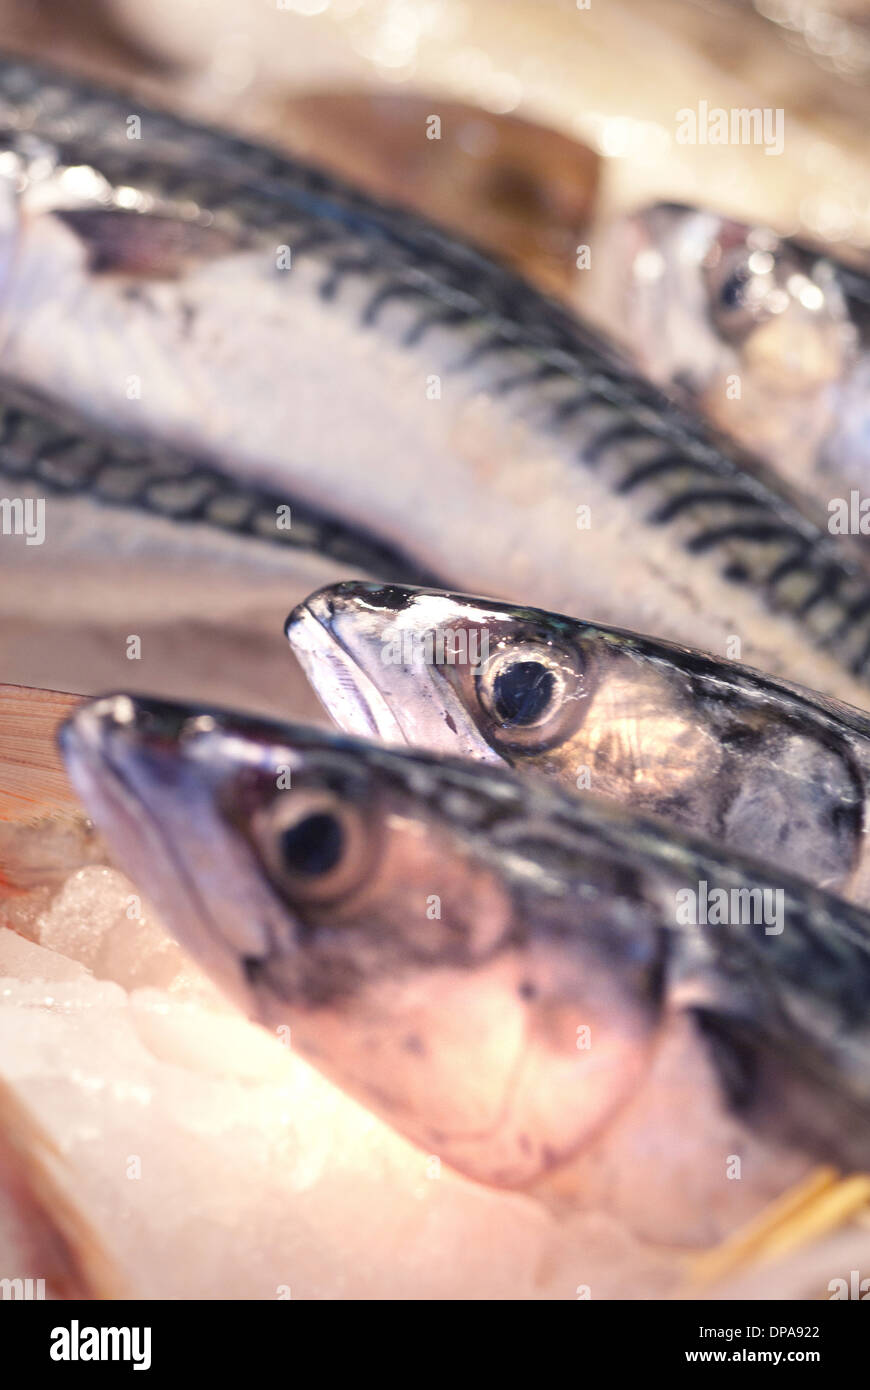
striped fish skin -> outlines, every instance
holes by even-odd
[[[868,1072],[870,947],[864,914],[783,874],[782,932],[770,934],[761,926],[678,926],[674,896],[703,882],[729,892],[769,882],[757,865],[687,836],[662,837],[661,825],[595,798],[577,799],[495,768],[371,745],[309,729],[120,695],[82,706],[61,730],[61,746],[73,784],[125,870],[148,891],[169,928],[222,987],[267,1028],[291,1027],[294,1048],[428,1152],[477,1180],[564,1201],[569,1177],[575,1203],[608,1206],[646,1238],[691,1244],[717,1238],[795,1180],[819,1157],[850,1167],[870,1160]],[[727,1154],[744,1156],[744,1181],[724,1181]],[[635,1182],[641,1153],[645,1183]],[[577,1044],[588,1026],[592,1045]]]
[[[641,369],[766,460],[814,502],[826,524],[830,501],[869,484],[868,443],[870,436],[870,275],[816,247],[697,208],[659,203],[622,218],[601,237],[596,307],[603,322],[618,327]]]
[[[0,302],[0,372],[86,410],[105,424],[195,451],[235,479],[327,509],[340,503],[343,518],[407,554],[419,568],[455,586],[636,628],[718,652],[736,634],[747,661],[857,704],[865,703],[870,646],[870,586],[862,569],[747,460],[712,439],[654,389],[634,377],[608,345],[508,272],[414,217],[376,204],[303,166],[142,110],[141,140],[126,140],[130,101],[94,97],[77,120],[82,89],[11,64],[0,71],[0,144],[12,174],[5,187],[6,275]],[[276,268],[281,247],[290,252],[290,269]]]
[[[569,791],[590,789],[635,810],[649,812],[870,906],[870,860],[866,849],[870,796],[870,720],[864,714],[748,668],[649,638],[537,610],[433,590],[350,582],[314,594],[292,612],[285,627],[292,648],[330,717],[346,732],[509,766],[555,783]]]
[[[140,661],[141,680],[156,694],[243,701],[264,712],[310,715],[315,707],[299,670],[288,671],[280,631],[290,593],[301,599],[313,584],[330,582],[339,574],[411,578],[418,570],[400,552],[348,524],[293,497],[230,478],[197,455],[149,442],[118,439],[70,409],[0,386],[0,494],[5,533],[0,539],[0,667],[7,679],[25,685],[91,693],[129,678],[130,660]],[[43,507],[42,543],[32,544],[12,526],[29,504],[31,523]]]

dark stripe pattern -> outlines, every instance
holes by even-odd
[[[714,564],[728,582],[753,589],[769,610],[789,615],[801,623],[809,642],[824,648],[853,673],[866,675],[870,658],[870,578],[853,553],[806,516],[762,465],[715,437],[627,367],[610,345],[511,272],[415,215],[377,203],[319,171],[266,148],[150,110],[135,99],[117,96],[13,59],[0,64],[0,146],[18,151],[24,163],[50,146],[59,165],[91,165],[114,187],[130,184],[153,195],[155,211],[203,218],[273,252],[277,244],[290,244],[294,258],[312,255],[324,266],[319,291],[326,304],[339,301],[348,281],[369,280],[372,288],[360,312],[360,328],[374,330],[392,302],[420,306],[403,341],[417,348],[433,330],[454,330],[458,345],[453,371],[471,372],[483,363],[495,370],[498,397],[521,403],[525,392],[550,404],[549,428],[571,449],[579,465],[594,471],[616,495],[636,499],[638,524],[672,529],[674,546]],[[142,141],[127,140],[126,120],[135,113],[142,121]]]

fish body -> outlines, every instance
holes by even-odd
[[[589,789],[634,809],[649,812],[863,903],[870,904],[870,869],[865,846],[870,805],[870,721],[864,714],[739,665],[653,639],[537,610],[436,591],[346,583],[312,596],[289,616],[286,631],[292,647],[331,718],[346,732],[510,766],[575,792]]]
[[[767,459],[791,483],[813,499],[826,523],[832,500],[869,485],[868,450],[870,443],[870,274],[814,246],[704,210],[661,203],[622,218],[602,239],[602,271],[597,290],[600,315],[629,345],[646,375],[672,389],[720,428]]]
[[[91,692],[127,674],[130,660],[140,660],[154,693],[201,698],[246,698],[261,710],[306,712],[311,704],[301,675],[285,670],[280,632],[289,592],[302,598],[313,582],[329,582],[339,573],[409,577],[417,568],[398,552],[334,515],[313,509],[290,494],[236,482],[198,456],[149,441],[115,436],[75,411],[6,386],[0,388],[0,506],[4,531],[0,541],[0,662],[5,677],[22,685]]]
[[[662,837],[660,824],[603,802],[527,783],[507,770],[367,744],[317,731],[116,695],[82,706],[60,732],[71,781],[134,881],[144,883],[171,931],[245,1011],[270,1029],[291,1027],[294,1048],[425,1150],[484,1184],[529,1189],[551,1202],[569,1201],[608,1207],[648,1239],[692,1245],[715,1238],[807,1170],[820,1154],[843,1166],[866,1165],[870,1152],[870,1090],[868,1084],[870,946],[864,914],[779,873],[783,928],[680,925],[674,896],[704,883],[730,893],[766,883],[767,869],[687,836]],[[744,1182],[726,1181],[727,1155],[745,1155]]]
[[[170,118],[141,113],[141,140],[127,140],[128,102],[92,94],[84,144],[79,140],[80,89],[15,63],[0,69],[0,143],[8,157],[5,254],[0,301],[0,374],[91,414],[102,426],[191,452],[238,484],[339,515],[443,583],[629,626],[716,651],[736,632],[751,663],[861,704],[870,660],[870,587],[861,567],[746,458],[729,451],[630,370],[607,343],[512,274],[417,217],[379,205],[307,167]]]

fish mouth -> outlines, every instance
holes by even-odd
[[[438,630],[442,618],[461,619],[464,604],[476,602],[443,590],[350,580],[321,589],[298,605],[285,623],[285,632],[301,666],[330,717],[345,733],[378,738],[385,743],[454,754],[498,764],[501,758],[487,744],[465,704],[435,663],[425,657],[425,636]],[[403,638],[411,638],[408,651]]]
[[[340,729],[353,735],[378,738],[387,743],[406,744],[408,740],[400,724],[374,683],[341,639],[334,625],[335,607],[330,590],[321,590],[298,605],[286,619],[285,633],[296,656],[323,707]]]
[[[256,1002],[249,983],[249,962],[266,957],[270,948],[266,931],[256,923],[221,923],[218,896],[201,890],[178,851],[184,820],[194,820],[187,797],[182,754],[173,752],[180,728],[195,711],[121,694],[99,698],[82,705],[59,727],[58,742],[72,785],[107,842],[114,862],[156,906],[162,923],[232,1002],[248,1016],[256,1014]],[[233,939],[243,928],[246,940]]]

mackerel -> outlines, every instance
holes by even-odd
[[[815,505],[823,523],[835,534],[868,535],[870,521],[844,528],[835,499],[849,499],[853,487],[866,495],[868,484],[867,442],[870,431],[870,277],[856,252],[854,265],[837,258],[833,250],[779,235],[763,225],[741,223],[708,210],[672,204],[655,204],[618,220],[601,234],[597,295],[590,306],[624,341],[637,365],[649,377],[674,390],[685,403],[764,458]]]
[[[720,654],[736,636],[747,662],[857,704],[866,704],[870,638],[870,584],[848,550],[825,535],[753,460],[716,440],[655,389],[633,375],[610,345],[506,270],[412,215],[376,204],[334,180],[278,155],[11,60],[0,69],[0,167],[4,168],[0,372],[79,408],[112,429],[191,450],[239,484],[298,498],[376,536],[449,585],[649,632]]]
[[[121,695],[88,703],[63,728],[60,741],[73,783],[123,866],[155,902],[170,930],[249,1016],[291,1038],[295,1049],[423,1149],[481,1183],[526,1190],[558,1208],[605,1210],[647,1241],[693,1248],[719,1239],[805,1175],[819,1159],[850,1171],[870,1163],[870,938],[866,914],[781,872],[745,859],[600,800],[526,782],[507,770],[370,745],[308,729]],[[723,917],[686,917],[681,904],[715,893],[733,906]],[[769,892],[779,904],[773,916],[735,913],[733,904],[766,899]]]
[[[350,581],[312,595],[289,615],[286,631],[292,648],[331,718],[346,732],[510,766],[579,793],[593,791],[639,811],[649,812],[870,906],[870,719],[862,712],[743,666],[643,636],[534,609],[431,590]]]
[[[313,583],[332,581],[340,574],[411,578],[420,571],[398,551],[339,518],[300,502],[288,490],[279,495],[218,470],[201,457],[148,440],[118,437],[70,409],[5,386],[0,393],[0,672],[16,684],[91,693],[128,677],[132,660],[153,692],[190,698],[241,698],[262,711],[307,713],[313,706],[299,670],[287,671],[280,631],[289,596],[303,597]]]

